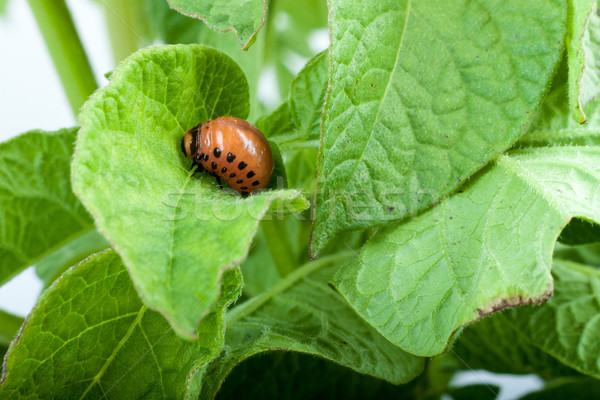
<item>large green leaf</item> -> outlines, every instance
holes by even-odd
[[[294,190],[269,190],[244,198],[229,190],[220,190],[214,179],[204,174],[193,177],[188,171],[191,161],[183,156],[180,145],[185,129],[216,116],[227,115],[246,117],[248,110],[248,87],[241,71],[229,58],[215,50],[200,46],[180,46],[153,47],[138,52],[121,64],[107,87],[97,92],[85,106],[80,116],[81,126],[73,168],[74,189],[94,216],[98,227],[108,238],[122,257],[145,304],[163,314],[181,334],[193,337],[198,323],[218,298],[220,276],[225,269],[234,267],[246,256],[249,245],[261,219],[272,203],[278,208],[293,212],[304,209],[308,203]]]
[[[578,216],[599,222],[600,216],[600,147],[565,146],[516,150],[501,156],[460,191],[413,220],[387,226],[372,237],[361,253],[359,259],[343,268],[336,278],[336,286],[358,313],[390,340],[409,352],[420,355],[433,355],[443,351],[454,334],[459,328],[495,311],[515,305],[544,302],[552,295],[551,258],[555,241],[560,231],[572,217]]]
[[[73,128],[52,132],[32,131],[0,144],[0,284],[5,282],[28,266],[43,263],[48,271],[79,260],[92,253],[106,248],[108,244],[95,230],[92,218],[72,192],[70,180],[70,164],[73,154],[77,128]],[[70,250],[70,260],[58,259],[56,254]]]
[[[547,379],[567,375],[575,375],[571,368],[595,377],[600,377],[600,330],[597,326],[600,322],[600,273],[599,269],[563,260],[556,259],[553,264],[554,295],[547,303],[539,307],[522,307],[492,316],[481,321],[465,330],[455,350],[471,367],[491,369],[498,372],[519,373],[537,372]]]
[[[600,90],[600,78],[597,59],[600,48],[600,17],[598,13],[598,5],[596,0],[569,0],[569,19],[567,41],[567,50],[569,70],[569,102],[571,109],[571,114],[577,123],[585,123],[587,118],[583,107],[587,102],[596,97]]]
[[[414,214],[436,202],[459,186],[463,181],[517,140],[524,130],[550,84],[564,45],[567,5],[561,0],[502,1],[501,7],[494,1],[469,2],[457,0],[443,2],[443,7],[436,1],[389,0],[376,2],[332,0],[330,4],[331,50],[330,89],[323,119],[317,210],[311,252],[315,256],[338,232],[378,225]]]
[[[259,353],[277,350],[289,350],[316,355],[330,360],[359,372],[383,379],[396,384],[408,381],[420,373],[423,367],[423,359],[407,354],[386,340],[354,313],[337,293],[327,285],[340,260],[349,257],[348,253],[324,257],[296,270],[260,296],[255,297],[232,310],[227,317],[227,330],[224,349],[220,356],[204,368],[204,378],[201,398],[211,398],[218,390],[224,378],[234,366],[247,358]]]
[[[168,0],[170,6],[185,15],[203,20],[211,29],[221,32],[234,31],[240,43],[244,49],[248,49],[251,45],[255,36],[265,22],[265,17],[267,5],[267,0]]]
[[[413,400],[418,392],[415,388],[414,381],[406,385],[397,386],[367,375],[359,374],[349,369],[323,359],[299,353],[283,352],[270,352],[251,357],[235,367],[218,393],[215,399],[226,399],[241,398],[245,400],[259,399],[301,400],[310,399],[343,399],[347,400],[380,399]]]
[[[120,259],[113,250],[92,256],[68,272],[48,290],[43,293],[38,304],[7,353],[0,389],[0,397],[13,399],[38,398],[108,398],[120,399],[197,397],[191,391],[198,367],[218,355],[223,343],[224,327],[224,312],[227,306],[239,296],[242,282],[238,269],[228,270],[223,276],[222,295],[216,307],[205,319],[199,331],[199,341],[192,343],[177,336],[162,316],[149,310],[142,304]]]

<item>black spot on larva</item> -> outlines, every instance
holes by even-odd
[[[221,170],[221,173],[225,173],[227,170],[226,166],[225,168],[224,166]]]
[[[234,173],[232,173],[228,176],[231,178],[235,177],[237,175]]]
[[[214,156],[217,158],[219,158],[221,154],[221,150],[219,148],[215,148],[213,152]]]
[[[235,182],[238,184],[242,183],[244,181],[241,179],[239,179]]]
[[[202,158],[203,154],[197,154],[195,157],[195,161],[198,162],[200,162]]]
[[[255,174],[254,171],[250,171],[247,175],[248,178],[252,178]]]
[[[207,154],[204,154],[203,157],[203,159],[205,162],[208,161],[209,157]]]
[[[243,191],[240,193],[244,196],[247,196],[248,194],[248,192],[244,191]]]
[[[235,155],[230,152],[229,152],[227,156],[227,161],[229,162],[233,162],[233,161],[236,157]]]
[[[212,162],[211,165],[212,169],[217,169],[217,165],[216,162]]]
[[[240,170],[244,170],[242,169],[246,168],[247,164],[246,163],[242,161],[242,162],[239,163],[238,168]]]
[[[259,185],[259,181],[257,180],[258,181],[254,181],[252,184],[252,186],[256,186]]]
[[[243,186],[241,187],[240,188],[240,189],[245,190],[249,189],[247,188],[249,187]]]

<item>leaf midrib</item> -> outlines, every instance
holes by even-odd
[[[374,135],[375,127],[378,123],[383,105],[390,90],[391,85],[399,63],[399,60],[403,45],[407,32],[407,28],[412,4],[412,0],[407,0],[406,13],[403,30],[401,34],[400,42],[398,46],[398,50],[396,54],[394,65],[385,88],[383,96],[379,104],[373,123],[372,127],[370,130],[368,139],[366,142],[362,152],[359,157],[353,165],[351,176],[354,176],[359,165],[363,160],[368,147]],[[346,190],[350,185],[351,181],[348,181],[345,187]]]
[[[109,356],[100,370],[94,377],[92,381],[88,386],[80,398],[80,400],[83,400],[87,394],[100,380],[118,353],[128,340],[131,336],[135,328],[141,321],[148,307],[142,305],[136,317],[130,326],[128,330],[121,340],[114,349],[110,356]],[[107,390],[106,393],[112,389],[116,383],[112,387]]]

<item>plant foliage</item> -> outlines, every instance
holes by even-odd
[[[120,20],[139,32],[111,31],[115,54],[130,54],[110,75],[109,83],[92,93],[78,113],[79,126],[53,132],[29,131],[0,145],[0,284],[33,265],[46,287],[26,321],[0,310],[0,348],[6,352],[0,386],[0,398],[285,398],[496,398],[499,388],[485,383],[454,388],[452,376],[476,368],[499,373],[540,375],[546,386],[524,398],[597,397],[600,385],[600,115],[599,14],[596,0],[460,1],[411,1],[309,0],[301,7],[294,1],[134,0],[105,6],[111,21]],[[247,119],[267,136],[275,156],[275,170],[267,190],[244,197],[205,174],[194,174],[179,145],[186,129],[224,114]],[[29,2],[43,31],[61,76],[77,73],[76,81],[94,81],[78,37],[63,37],[51,27],[74,25],[65,2]],[[270,89],[277,106],[265,101],[262,82],[269,76],[276,84]],[[329,24],[329,50],[312,46]],[[64,86],[71,99],[81,98],[82,87]]]

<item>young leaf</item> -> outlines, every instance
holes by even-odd
[[[423,359],[407,354],[386,340],[354,313],[337,293],[327,285],[340,260],[348,257],[348,253],[339,253],[310,263],[296,270],[266,292],[236,307],[227,315],[227,330],[224,349],[220,356],[203,368],[202,398],[212,398],[231,369],[240,362],[258,353],[277,350],[289,350],[316,355],[333,361],[361,373],[384,379],[395,384],[406,382],[418,375],[423,367]]]
[[[256,121],[255,126],[271,140],[275,139],[280,135],[292,133],[295,127],[292,118],[290,110],[289,103],[286,101],[268,115],[263,116]]]
[[[223,275],[222,295],[213,311],[204,320],[199,333],[199,342],[191,343],[176,336],[166,321],[157,313],[150,311],[142,304],[120,259],[114,251],[108,251],[91,257],[69,271],[49,289],[43,293],[37,306],[10,347],[5,361],[0,390],[0,397],[16,399],[38,397],[89,398],[116,397],[121,399],[164,398],[198,397],[189,392],[198,367],[218,354],[223,344],[224,326],[224,309],[240,295],[241,277],[238,269],[229,270]]]
[[[307,64],[300,72],[296,78],[292,81],[289,100],[291,114],[297,130],[303,139],[318,139],[320,136],[320,124],[328,83],[329,61],[327,52],[323,52],[311,59]]]
[[[92,219],[81,203],[73,194],[70,181],[70,163],[72,158],[77,127],[53,132],[31,131],[0,144],[0,284],[5,282],[27,267],[36,264],[44,264],[48,270],[60,269],[72,261],[78,261],[90,254],[108,247],[106,240],[96,233]],[[58,260],[55,254],[71,249],[71,260]]]
[[[549,85],[563,49],[567,6],[560,0],[503,1],[501,7],[488,2],[445,2],[442,13],[439,1],[387,0],[368,4],[356,1],[332,0],[330,4],[331,50],[330,88],[323,118],[323,132],[319,165],[319,189],[311,252],[315,257],[332,237],[342,231],[375,226],[419,212],[454,190],[468,177],[516,141],[523,132]]]
[[[553,262],[553,273],[555,285],[554,294],[547,303],[539,307],[524,307],[510,310],[485,319],[466,330],[462,336],[456,349],[459,355],[476,367],[493,367],[489,361],[495,357],[507,359],[502,372],[522,373],[536,372],[548,379],[555,377],[575,374],[572,368],[582,373],[600,378],[600,361],[599,355],[600,332],[598,325],[600,321],[600,270],[583,265],[558,259]],[[520,357],[522,361],[516,361]]]
[[[595,97],[600,90],[600,77],[598,73],[596,55],[600,49],[600,35],[597,31],[600,27],[600,17],[597,13],[598,7],[596,0],[569,0],[569,19],[567,41],[567,50],[569,70],[569,102],[573,119],[582,125],[587,119],[583,107],[587,102]]]
[[[170,6],[185,15],[203,20],[211,29],[220,32],[234,31],[243,49],[247,50],[252,44],[256,34],[264,24],[267,5],[267,0],[168,0]]]
[[[600,147],[565,146],[516,150],[502,156],[476,176],[461,192],[448,198],[432,209],[411,220],[387,226],[375,234],[363,248],[358,260],[346,265],[336,277],[335,285],[356,311],[388,339],[413,354],[428,356],[441,353],[459,328],[495,311],[511,306],[540,303],[552,295],[551,260],[553,247],[560,231],[573,216],[580,216],[600,223]]]
[[[294,212],[307,208],[307,203],[296,190],[268,190],[244,199],[230,190],[220,190],[212,177],[202,174],[192,177],[188,171],[191,161],[182,154],[180,144],[185,130],[211,118],[223,115],[246,117],[248,110],[248,93],[247,84],[239,67],[223,54],[205,47],[180,45],[145,49],[135,54],[119,66],[108,86],[95,94],[82,110],[81,125],[73,167],[74,190],[94,216],[98,227],[111,242],[122,257],[145,304],[163,314],[180,333],[193,338],[198,323],[218,298],[220,276],[224,270],[236,266],[246,255],[261,218],[273,203],[274,209]]]
[[[281,145],[291,149],[298,147],[311,147],[313,141],[320,137],[320,124],[328,82],[328,58],[326,52],[322,52],[310,60],[291,83],[289,99],[270,114],[262,117],[257,122],[257,127],[262,128],[266,134]]]

